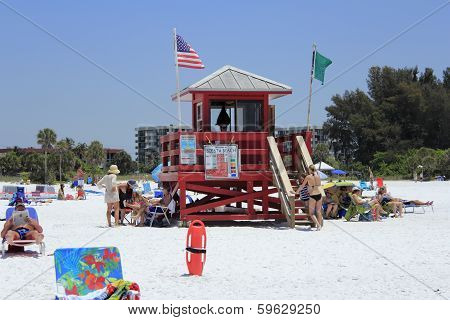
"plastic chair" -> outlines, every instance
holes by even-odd
[[[143,194],[149,194],[151,191],[151,186],[149,182],[147,182],[143,184]]]
[[[377,183],[377,187],[379,188],[383,187],[384,183],[383,178],[376,178]]]
[[[367,185],[366,181],[362,181],[362,179],[359,183],[360,189],[365,190],[370,190],[370,187]]]

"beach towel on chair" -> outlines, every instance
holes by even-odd
[[[92,292],[106,288],[111,284],[115,284],[115,287],[122,291],[123,282],[118,282],[119,280],[123,281],[120,252],[116,247],[97,247],[93,248],[69,248],[57,249],[54,254],[57,291],[57,299],[69,299],[66,297],[71,295],[80,296],[87,296],[86,299],[105,299],[104,293],[100,292],[92,293]],[[114,293],[110,293],[107,297],[111,296]]]
[[[67,295],[60,298],[62,300],[140,300],[140,289],[137,283],[129,281],[123,280],[118,280],[109,284],[104,288],[91,292],[86,295],[82,296],[74,295]]]

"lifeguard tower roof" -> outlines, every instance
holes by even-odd
[[[188,87],[180,91],[180,97],[181,101],[192,101],[192,92],[218,92],[223,91],[230,92],[234,91],[245,92],[265,92],[269,93],[269,99],[275,99],[292,93],[292,88],[286,85],[263,77],[237,68],[229,65],[225,65],[213,73]],[[177,93],[171,96],[173,100],[177,100]]]

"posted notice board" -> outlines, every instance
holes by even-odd
[[[180,138],[180,164],[185,165],[195,165],[196,163],[196,136],[194,135],[181,135]]]
[[[237,145],[205,145],[204,148],[205,177],[205,179],[213,180],[216,179],[239,179],[239,151]]]

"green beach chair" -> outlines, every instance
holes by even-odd
[[[352,202],[351,203],[344,218],[348,221],[349,221],[354,217],[357,215],[360,215],[360,220],[358,221],[371,221],[371,209],[368,209],[362,205],[359,205],[355,203],[353,198],[352,198],[350,192],[349,194]]]

